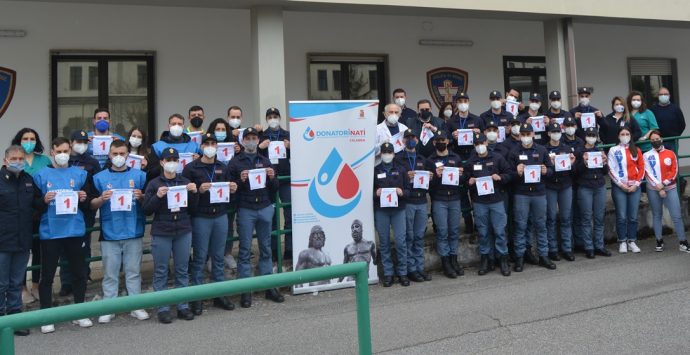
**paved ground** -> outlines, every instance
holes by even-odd
[[[391,288],[370,286],[371,313],[374,351],[378,353],[404,354],[457,353],[485,353],[546,354],[569,353],[688,354],[690,311],[686,300],[690,298],[690,255],[671,249],[661,253],[653,253],[653,240],[640,243],[644,252],[589,260],[578,254],[575,262],[560,261],[555,272],[529,265],[524,272],[506,278],[497,273],[479,277],[472,268],[465,277],[452,281],[436,274],[433,281],[404,288],[397,285]],[[314,295],[288,296],[283,304],[267,302],[257,294],[252,308],[229,311],[211,309],[193,321],[176,320],[172,325],[162,325],[152,320],[141,322],[121,314],[110,324],[83,329],[67,324],[59,324],[55,333],[43,336],[36,328],[28,338],[16,338],[17,354],[127,354],[144,353],[151,354],[304,353],[349,354],[357,352],[356,320],[353,288]],[[667,240],[667,246],[675,245],[675,241]]]

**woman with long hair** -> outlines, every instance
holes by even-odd
[[[630,116],[636,121],[640,128],[641,132],[640,142],[638,145],[642,152],[646,152],[653,148],[647,141],[652,130],[658,130],[659,128],[654,113],[647,108],[643,95],[637,91],[632,91],[627,98],[627,104],[630,112]],[[680,135],[683,132],[679,132]]]
[[[625,99],[619,96],[612,98],[611,105],[612,112],[603,118],[598,120],[597,123],[599,126],[599,137],[603,144],[618,144],[618,134],[621,127],[628,126],[631,133],[631,141],[636,142],[642,134],[639,125],[636,120],[631,119],[626,103]]]

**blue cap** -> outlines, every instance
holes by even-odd
[[[163,150],[161,154],[161,160],[169,159],[170,158],[174,158],[179,159],[179,155],[178,151],[175,148],[169,147]]]

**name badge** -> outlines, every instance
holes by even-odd
[[[526,160],[528,159],[527,155],[521,154],[523,155],[519,155],[519,160]]]
[[[474,165],[474,171],[478,171],[482,170],[482,165],[480,164],[476,164],[478,165]]]
[[[386,173],[379,173],[381,174],[377,174],[377,178],[380,179],[385,179],[386,177]]]
[[[444,166],[445,165],[441,162],[436,162],[435,165],[437,168],[440,167]]]

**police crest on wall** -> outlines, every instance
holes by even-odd
[[[427,80],[427,85],[431,96],[438,109],[443,103],[450,102],[454,102],[458,94],[462,92],[466,92],[468,88],[468,73],[465,71],[460,69],[448,67],[441,67],[428,71],[426,76]]]
[[[7,68],[0,67],[0,118],[1,118],[9,106],[13,97],[14,92],[16,85],[16,71]]]

